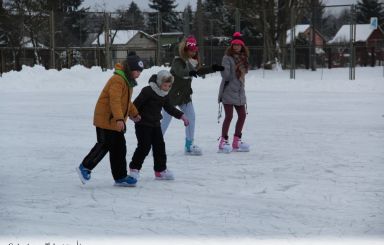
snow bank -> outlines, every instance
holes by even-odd
[[[301,70],[296,70],[296,79],[289,79],[289,70],[280,71],[262,70],[251,70],[247,76],[246,81],[247,90],[252,91],[293,91],[298,92],[302,91],[325,92],[372,92],[384,90],[384,72],[382,67],[374,67],[362,68],[358,67],[356,70],[356,80],[349,80],[349,68],[321,69],[317,69],[317,71]],[[0,91],[94,91],[99,91],[113,73],[113,70],[102,71],[101,67],[93,67],[90,69],[78,65],[70,69],[54,70],[46,70],[41,66],[36,66],[32,67],[24,66],[20,72],[14,71],[4,73],[0,80]],[[217,89],[221,79],[219,72],[205,76],[205,78],[194,78],[194,89]],[[138,80],[139,84],[138,88],[142,87],[146,85],[150,76],[162,69],[169,69],[169,67],[155,67],[149,69],[145,69]]]

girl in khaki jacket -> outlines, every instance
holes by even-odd
[[[112,174],[116,186],[135,186],[137,180],[127,175],[126,148],[126,143],[124,135],[126,128],[125,122],[129,116],[135,122],[140,120],[140,116],[135,106],[131,101],[133,87],[137,85],[136,79],[140,76],[141,72],[144,68],[143,63],[135,53],[131,53],[122,64],[116,64],[114,74],[107,82],[100,95],[96,104],[93,123],[96,128],[97,142],[82,162],[76,169],[83,184],[90,180],[91,172],[109,151],[110,162]]]

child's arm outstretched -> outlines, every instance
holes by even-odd
[[[178,119],[180,119],[184,122],[184,126],[188,126],[189,125],[189,121],[182,111],[179,110],[174,106],[169,103],[169,99],[167,95],[166,98],[166,99],[163,107],[166,112],[172,116]]]
[[[201,67],[197,70],[197,74],[198,76],[202,76],[207,74],[216,72],[217,71],[224,71],[225,68],[223,66],[216,64],[211,65],[213,66],[205,66]]]

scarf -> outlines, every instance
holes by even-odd
[[[170,92],[168,91],[161,90],[159,86],[154,82],[150,82],[149,84],[153,91],[158,95],[162,97],[164,97]]]
[[[244,84],[245,82],[245,74],[249,73],[248,72],[249,63],[248,62],[248,57],[244,54],[246,53],[236,53],[232,56],[235,62],[236,68],[236,70],[235,68],[237,78]]]
[[[132,88],[136,86],[137,84],[136,80],[132,79],[129,79],[126,75],[124,71],[117,69],[116,68],[114,74],[116,74],[122,77],[126,83],[127,83],[128,87]]]

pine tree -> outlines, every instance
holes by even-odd
[[[8,39],[7,35],[9,32],[9,15],[7,11],[3,6],[3,2],[4,1],[0,0],[0,46],[6,46],[8,43]]]
[[[384,8],[383,3],[378,1],[379,0],[360,0],[357,4],[357,23],[364,24],[370,23],[370,18],[373,17],[377,17],[380,25],[381,24],[382,24],[384,20]]]
[[[208,33],[214,36],[231,35],[232,33],[232,26],[229,20],[230,16],[224,4],[224,0],[206,0],[203,4],[203,8],[205,9],[204,16],[204,18],[210,23],[206,23],[210,25],[206,25],[205,33]]]
[[[86,8],[79,8],[84,0],[62,0],[58,1],[50,0],[55,16],[56,32],[60,34],[56,38],[56,46],[81,46],[83,42],[87,39],[88,35],[88,24],[86,20]]]
[[[126,30],[144,30],[145,26],[144,22],[144,16],[142,12],[136,3],[132,1],[128,9],[126,10],[118,11],[119,15],[115,22],[116,22],[114,27],[113,28],[113,29]]]
[[[175,11],[173,10],[179,5],[175,4],[175,0],[151,0],[149,4],[148,4],[150,8],[157,11],[157,13],[151,14],[149,17],[149,25],[152,26],[157,26],[157,14],[161,15],[161,32],[179,31],[182,29],[182,25],[180,19]]]

